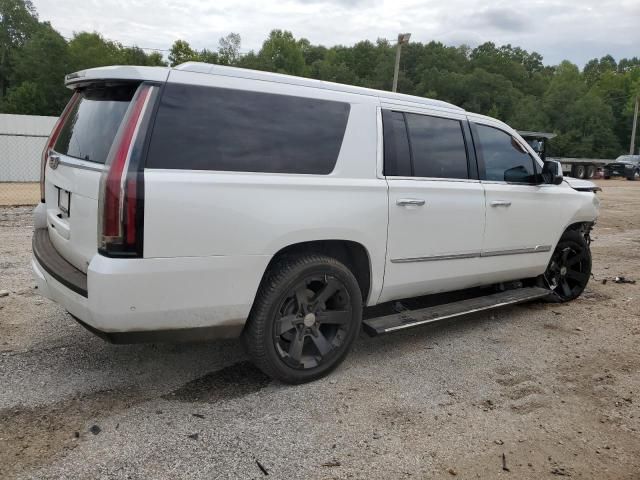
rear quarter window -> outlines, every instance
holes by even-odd
[[[256,92],[169,83],[165,86],[154,127],[146,165],[149,168],[309,174],[329,174],[334,169],[342,143],[350,109],[349,103]]]

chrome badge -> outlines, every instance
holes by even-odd
[[[60,158],[56,155],[51,155],[49,158],[49,165],[51,169],[55,169],[58,167]]]

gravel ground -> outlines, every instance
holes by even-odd
[[[29,272],[31,221],[29,208],[0,208],[0,289],[10,291],[0,302],[0,478],[256,478],[463,478],[640,478],[640,284],[616,284],[611,280],[618,275],[640,280],[640,184],[623,181],[603,181],[601,218],[593,236],[594,276],[583,296],[570,304],[529,304],[377,338],[360,337],[346,362],[327,379],[294,388],[268,380],[246,360],[237,342],[189,345],[111,346],[82,329],[58,306],[36,295]]]

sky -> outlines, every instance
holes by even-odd
[[[242,51],[258,50],[270,31],[276,28],[291,31],[296,38],[306,37],[312,44],[333,45],[351,45],[361,40],[383,38],[394,40],[399,32],[411,32],[411,41],[428,42],[434,40],[449,45],[467,44],[473,47],[488,41],[501,45],[508,43],[543,55],[545,64],[553,65],[567,59],[582,67],[590,59],[610,54],[617,58],[640,56],[640,0],[424,0],[420,1],[404,0],[387,1],[373,0],[218,0],[212,1],[190,0],[33,0],[41,21],[49,21],[66,38],[79,31],[97,31],[107,38],[128,45],[166,49],[177,39],[187,40],[194,48],[217,49],[218,39],[230,32],[240,33],[242,40]]]

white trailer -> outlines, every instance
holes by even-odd
[[[566,157],[546,157],[547,142],[557,135],[549,132],[525,131],[519,131],[520,134],[538,154],[542,160],[552,160],[560,162],[563,170],[563,174],[576,178],[583,179],[594,178],[599,168],[614,160],[608,159],[578,158]]]
[[[575,178],[584,179],[594,178],[599,168],[601,168],[605,165],[614,161],[611,159],[577,158],[561,157],[548,157],[548,159],[558,161],[561,163],[564,174]]]

